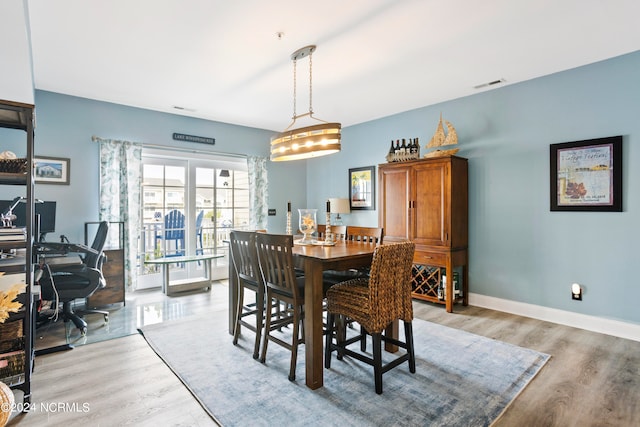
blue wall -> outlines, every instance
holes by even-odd
[[[35,194],[38,199],[58,201],[56,235],[63,234],[73,241],[82,241],[84,237],[83,222],[98,220],[99,162],[99,148],[97,143],[90,141],[93,135],[103,138],[133,141],[150,144],[216,152],[269,156],[269,141],[274,132],[264,130],[174,115],[43,91],[36,91],[36,122],[35,155],[70,158],[70,185],[55,185],[37,184]],[[271,207],[277,208],[277,216],[269,218],[268,228],[277,232],[284,232],[286,220],[286,202],[291,199],[293,205],[302,205],[305,195],[306,162],[293,164],[269,162],[268,166],[271,185],[270,196]],[[24,132],[0,130],[1,151],[9,149],[24,157]],[[173,132],[213,137],[217,140],[214,146],[172,140]],[[0,199],[12,199],[23,189],[2,187],[0,191]]]
[[[300,162],[269,163],[270,184],[269,193],[270,207],[278,209],[277,217],[270,217],[269,230],[284,232],[286,202],[291,199],[293,207],[318,207],[321,212],[327,198],[348,196],[348,168],[383,164],[391,139],[419,137],[423,147],[435,130],[440,113],[457,128],[461,156],[469,158],[470,254],[470,289],[472,293],[640,324],[640,288],[635,278],[635,263],[640,261],[636,245],[640,240],[640,202],[636,186],[640,179],[639,166],[640,110],[640,51],[625,56],[514,85],[344,128],[342,153]],[[163,145],[188,145],[170,140],[173,132],[216,137],[215,152],[268,155],[268,142],[273,132],[132,108],[36,90],[37,121],[36,154],[71,158],[71,186],[37,185],[36,197],[59,201],[58,231],[77,241],[82,238],[82,222],[96,220],[98,209],[98,144],[91,142],[91,135]],[[624,213],[549,212],[549,144],[616,135],[623,135],[623,181]],[[357,211],[345,216],[346,225],[377,225],[377,211]],[[580,282],[586,289],[582,303],[570,300],[570,284]],[[194,149],[205,149],[203,144],[191,144]]]
[[[360,124],[343,130],[343,150],[340,154],[309,161],[307,184],[310,206],[320,206],[328,196],[347,196],[347,172],[349,168],[383,163],[391,139],[419,137],[423,148],[435,130],[440,113],[455,126],[459,137],[460,156],[469,158],[469,175],[470,289],[473,293],[640,324],[640,286],[637,280],[636,263],[640,262],[640,205],[638,186],[640,179],[640,51],[625,56],[514,85]],[[553,144],[623,134],[623,213],[549,212],[549,145]],[[347,224],[377,225],[377,211],[357,211],[345,217]],[[581,283],[585,290],[582,302],[571,301],[570,287],[573,282]]]

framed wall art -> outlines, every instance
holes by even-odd
[[[34,163],[34,177],[36,183],[49,184],[55,184],[70,185],[70,159],[66,158],[49,157],[41,156],[35,156],[33,161]]]
[[[610,137],[563,143],[550,145],[550,196],[551,200],[550,211],[591,211],[622,212],[622,136]]]
[[[349,171],[349,182],[350,206],[351,210],[375,210],[375,166],[348,169]]]

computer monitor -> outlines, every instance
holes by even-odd
[[[44,236],[48,233],[55,232],[56,216],[56,202],[54,201],[35,202],[35,214],[40,216],[40,236],[38,236],[39,240],[44,240]],[[22,227],[26,226],[26,203],[19,202],[13,210],[13,214],[17,217],[12,223],[17,227]],[[3,212],[10,207],[13,202],[14,201],[0,200],[0,212]]]

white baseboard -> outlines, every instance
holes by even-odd
[[[640,341],[640,325],[620,321],[540,306],[487,296],[479,294],[469,293],[469,304],[471,305],[528,317],[582,329],[594,332],[601,333],[636,341]]]

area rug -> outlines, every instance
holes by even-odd
[[[499,416],[535,376],[549,359],[548,355],[418,319],[413,320],[416,360],[416,374],[410,374],[406,363],[383,374],[383,395],[375,394],[372,367],[346,357],[341,362],[333,358],[331,369],[324,369],[324,388],[311,391],[304,383],[304,345],[300,348],[295,383],[288,380],[290,352],[273,343],[269,343],[266,363],[262,364],[252,358],[253,338],[249,330],[235,347],[227,330],[226,317],[220,312],[184,320],[145,326],[140,331],[154,350],[190,390],[214,419],[224,426],[473,426],[488,426]]]

